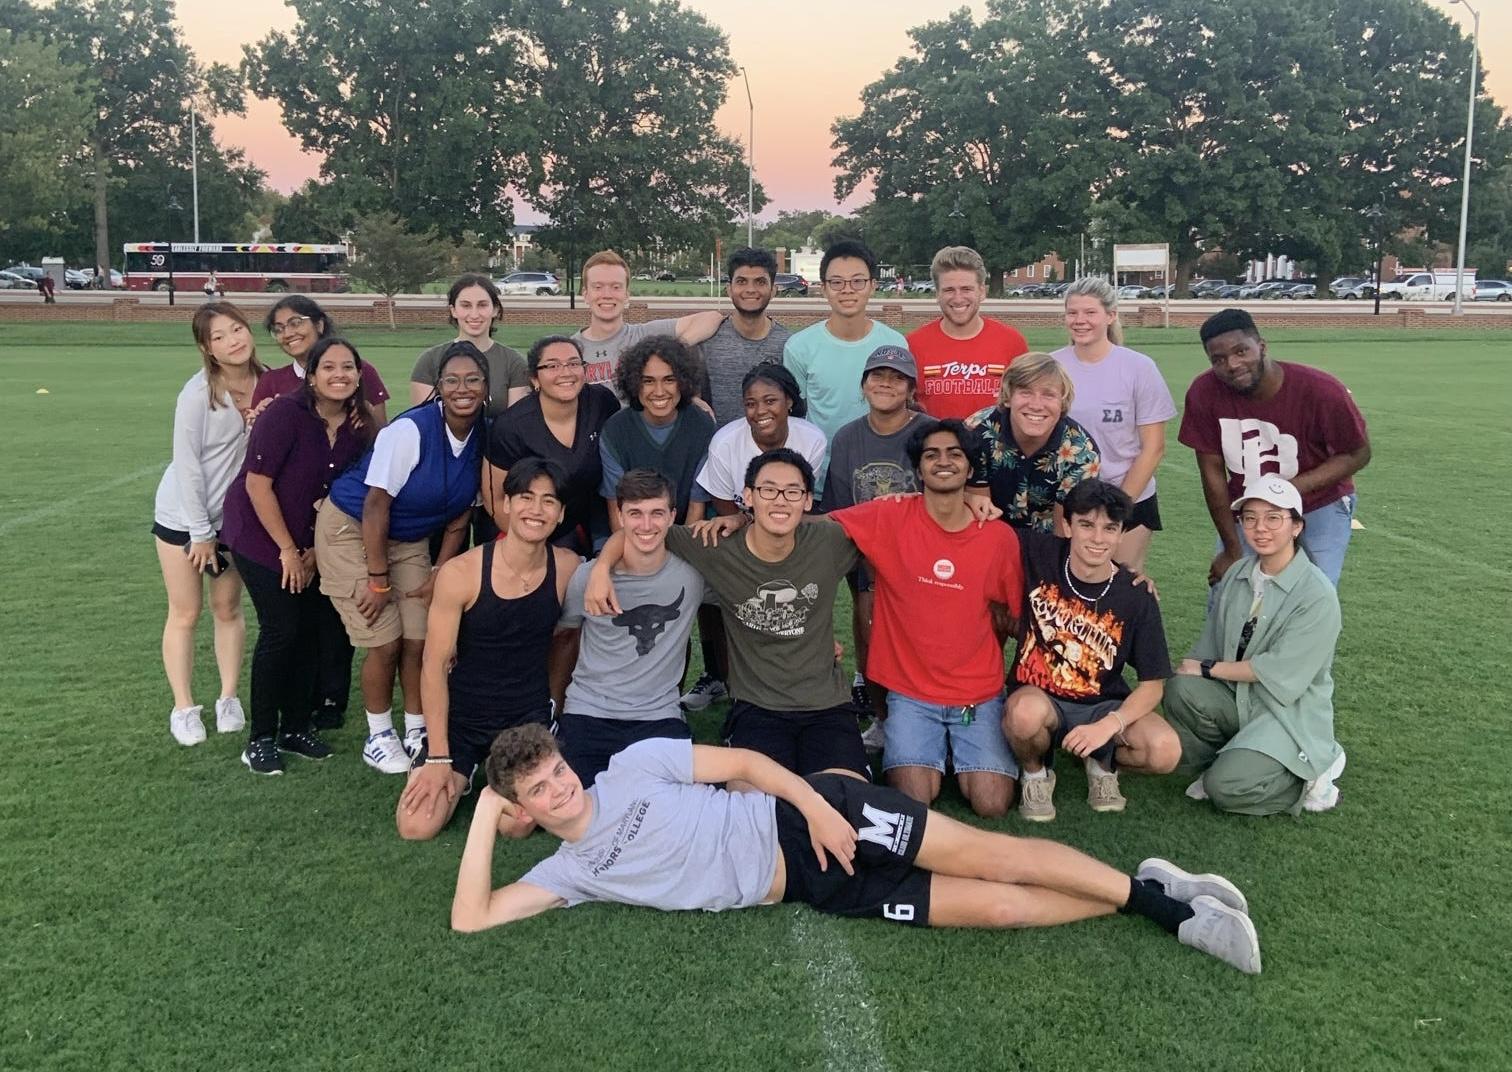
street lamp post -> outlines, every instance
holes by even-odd
[[[1373,293],[1374,303],[1374,315],[1378,316],[1380,312],[1380,293],[1382,246],[1382,238],[1381,229],[1384,212],[1381,205],[1377,204],[1364,211],[1363,215],[1372,221],[1375,248]]]
[[[196,245],[200,242],[200,223],[197,166],[197,109],[195,104],[191,99],[191,164],[193,219],[193,239]]]
[[[748,163],[748,247],[754,247],[754,165],[753,161],[754,145],[754,105],[751,93],[747,68],[743,65],[739,68],[743,77],[748,99],[748,114],[749,120],[747,151]]]
[[[1470,176],[1478,70],[1478,34],[1479,14],[1466,0],[1450,0],[1451,4],[1457,3],[1465,6],[1472,16],[1472,52],[1469,85],[1469,98],[1459,231],[1457,267],[1453,311],[1456,316],[1462,314],[1462,294],[1465,264]]]
[[[569,199],[564,215],[564,219],[568,228],[568,279],[569,309],[575,310],[576,289],[575,254],[577,225],[580,218],[580,212],[574,200]]]
[[[168,285],[168,304],[173,307],[176,303],[175,257],[172,238],[170,234],[167,253]],[[165,208],[181,220],[182,212],[182,205],[170,191]]]

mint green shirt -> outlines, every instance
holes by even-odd
[[[894,345],[907,349],[907,342],[900,333],[874,320],[867,335],[854,342],[841,340],[833,336],[822,321],[795,333],[786,342],[782,359],[785,367],[794,374],[808,407],[807,418],[824,432],[827,442],[832,442],[839,429],[869,412],[861,390],[862,371],[868,356],[881,345]],[[816,473],[817,487],[822,487],[823,476]]]

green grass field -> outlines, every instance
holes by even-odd
[[[1338,733],[1350,755],[1340,808],[1326,815],[1258,820],[1220,816],[1183,798],[1184,781],[1127,777],[1123,816],[1092,816],[1079,773],[1064,769],[1054,836],[1129,869],[1151,853],[1228,874],[1248,892],[1264,950],[1265,974],[1248,978],[1177,944],[1146,922],[1117,917],[1048,932],[933,932],[822,917],[793,905],[710,916],[588,905],[476,937],[452,935],[447,912],[469,812],[432,844],[402,844],[392,830],[399,781],[361,765],[358,700],[327,764],[292,763],[285,778],[251,778],[237,760],[242,740],[218,736],[191,750],[173,744],[158,648],[165,601],[148,530],[154,486],[168,457],[173,398],[198,361],[185,326],[0,326],[0,523],[5,565],[0,595],[4,768],[0,789],[0,1068],[9,1069],[969,1069],[1483,1069],[1512,1067],[1512,946],[1503,883],[1512,866],[1512,767],[1506,661],[1512,574],[1501,546],[1512,514],[1505,485],[1512,379],[1504,337],[1278,332],[1272,353],[1328,368],[1354,388],[1376,444],[1341,592],[1346,624],[1336,663]],[[1160,474],[1165,528],[1151,560],[1177,656],[1199,630],[1211,537],[1190,452],[1173,442]],[[1132,343],[1155,355],[1178,397],[1205,361],[1191,331],[1135,333]],[[413,355],[441,335],[361,331],[356,341],[401,395]],[[554,840],[542,834],[496,851],[501,882],[553,850]],[[207,614],[196,671],[198,697],[215,696]]]

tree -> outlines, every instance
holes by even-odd
[[[450,265],[454,250],[452,246],[433,231],[413,232],[403,219],[391,213],[377,213],[358,220],[353,236],[356,255],[351,262],[351,272],[383,294],[387,300],[391,330],[396,328],[393,299],[397,293],[414,291],[438,278]]]
[[[537,242],[560,251],[574,238],[579,251],[595,244],[629,251],[646,248],[654,235],[669,249],[710,249],[713,237],[746,212],[747,172],[742,145],[718,133],[712,119],[726,96],[726,83],[736,74],[723,33],[673,0],[535,0],[520,5],[513,15],[533,92],[529,122],[535,139],[521,190],[527,203],[556,222],[536,234]],[[754,192],[758,212],[767,200],[759,185]]]
[[[66,168],[83,154],[90,125],[91,88],[82,69],[63,63],[56,45],[0,28],[0,194],[2,238],[17,228],[43,228],[72,202],[67,185],[59,181],[60,165]]]
[[[460,238],[464,230],[476,231],[490,242],[503,242],[514,215],[508,189],[522,177],[525,154],[536,144],[518,54],[523,45],[505,21],[512,5],[504,0],[437,0],[419,5],[399,0],[290,0],[299,20],[291,33],[273,33],[244,51],[243,72],[257,96],[279,101],[287,128],[298,135],[303,149],[325,155],[320,174],[325,181],[294,196],[276,231],[292,222],[328,238],[347,229],[359,214],[396,213],[418,227]]]
[[[969,243],[983,255],[995,286],[1005,269],[1035,259],[1081,229],[1100,168],[1102,131],[1088,119],[1087,90],[1093,75],[1081,40],[1080,9],[1073,0],[989,0],[986,18],[978,24],[966,9],[911,30],[912,53],[863,90],[861,115],[833,124],[837,199],[843,199],[866,181],[874,181],[877,209],[867,214],[869,234],[883,221],[900,226],[912,237],[928,231],[931,243]],[[898,245],[893,258],[908,263],[930,259],[916,238]]]
[[[109,194],[115,178],[167,158],[186,163],[189,100],[198,98],[203,112],[242,111],[239,80],[227,67],[199,67],[177,33],[172,0],[59,0],[48,8],[33,8],[26,4],[9,4],[6,13],[29,19],[58,46],[62,61],[91,72],[94,120],[87,142],[92,181],[94,259],[97,264],[110,265]]]

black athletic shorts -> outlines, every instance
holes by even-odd
[[[783,901],[807,904],[824,913],[841,916],[884,918],[917,926],[928,926],[931,873],[913,865],[925,832],[928,807],[897,791],[838,774],[819,774],[806,779],[856,830],[858,838],[851,876],[831,857],[826,870],[820,870],[805,819],[795,807],[780,799],[776,801],[777,834],[786,865],[786,886]]]
[[[1135,504],[1133,509],[1124,526],[1126,530],[1142,526],[1153,532],[1162,531],[1162,525],[1158,502],[1158,494],[1153,494],[1148,498]]]
[[[469,792],[475,775],[485,761],[494,740],[500,732],[516,725],[538,723],[547,726],[554,735],[558,733],[557,725],[545,711],[537,717],[528,717],[506,725],[480,723],[457,717],[454,711],[448,725],[448,739],[452,769],[468,780]],[[423,765],[429,753],[429,741],[412,762],[412,767]]]
[[[558,719],[559,742],[563,756],[586,788],[593,784],[598,774],[606,770],[612,757],[633,743],[653,738],[691,739],[691,731],[684,719],[676,717],[657,720],[635,720],[607,718],[567,713]]]
[[[721,734],[727,746],[750,749],[762,753],[790,771],[806,776],[831,768],[852,770],[869,780],[870,772],[854,708],[849,703],[826,709],[806,711],[772,711],[737,699],[727,716]]]

